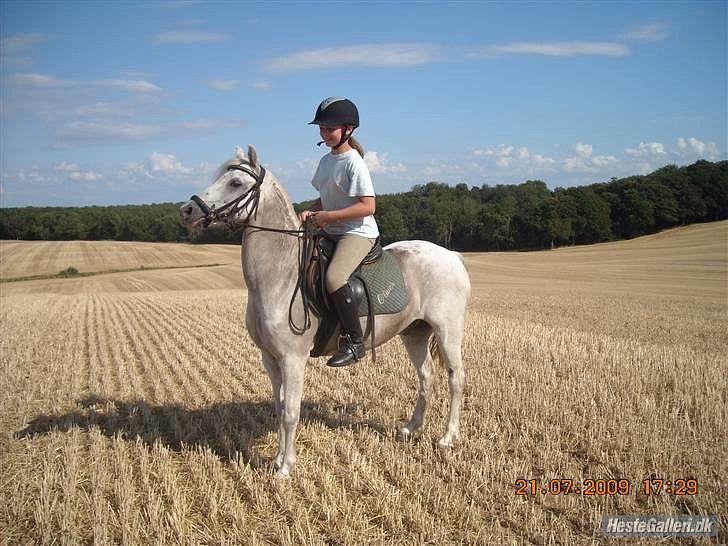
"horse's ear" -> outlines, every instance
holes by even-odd
[[[259,165],[257,155],[257,153],[253,146],[249,144],[248,147],[248,160],[253,167],[258,167]]]

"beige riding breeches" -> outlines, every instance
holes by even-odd
[[[347,283],[349,278],[353,272],[371,250],[376,240],[357,235],[350,234],[346,234],[340,237],[336,246],[333,257],[329,264],[326,275],[326,286],[328,293],[333,293]]]

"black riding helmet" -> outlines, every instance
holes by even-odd
[[[320,103],[316,112],[314,120],[309,123],[321,126],[329,126],[350,125],[355,128],[359,126],[359,114],[356,105],[348,99],[341,97],[329,97]]]

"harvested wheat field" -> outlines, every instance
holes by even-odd
[[[465,336],[466,393],[461,422],[462,441],[449,453],[434,446],[445,425],[447,383],[444,370],[436,382],[424,432],[410,443],[398,440],[394,431],[409,418],[416,396],[416,375],[398,339],[381,348],[376,366],[367,360],[345,369],[327,369],[322,358],[309,361],[298,441],[298,462],[290,479],[273,478],[268,470],[278,442],[269,384],[257,350],[244,329],[245,290],[241,280],[239,248],[177,245],[2,242],[2,279],[56,272],[69,266],[101,274],[81,278],[32,280],[0,283],[0,543],[248,544],[593,544],[625,542],[606,538],[597,530],[603,514],[721,514],[720,542],[726,542],[728,451],[728,335],[728,221],[686,227],[629,241],[532,253],[489,253],[464,256],[474,287]],[[630,480],[630,494],[541,494],[553,479],[573,480],[574,487],[588,480]],[[696,495],[646,495],[639,491],[645,478],[697,480]],[[516,495],[518,478],[539,480],[537,495]],[[649,544],[655,540],[632,538],[629,544]],[[145,270],[101,273],[143,266]]]
[[[140,243],[121,241],[27,241],[1,240],[0,245],[0,279],[14,279],[39,275],[51,275],[70,267],[74,267],[80,272],[91,272],[124,270],[174,268],[181,266],[206,266],[240,261],[240,250],[238,246],[230,245],[200,245],[165,243]]]

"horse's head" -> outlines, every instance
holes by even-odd
[[[190,230],[197,230],[208,226],[213,223],[222,222],[247,221],[250,217],[255,215],[260,194],[260,187],[265,177],[265,169],[259,164],[254,147],[249,144],[247,156],[238,145],[235,149],[235,158],[226,162],[218,169],[213,183],[199,195],[193,195],[189,201],[179,208],[179,221]]]

